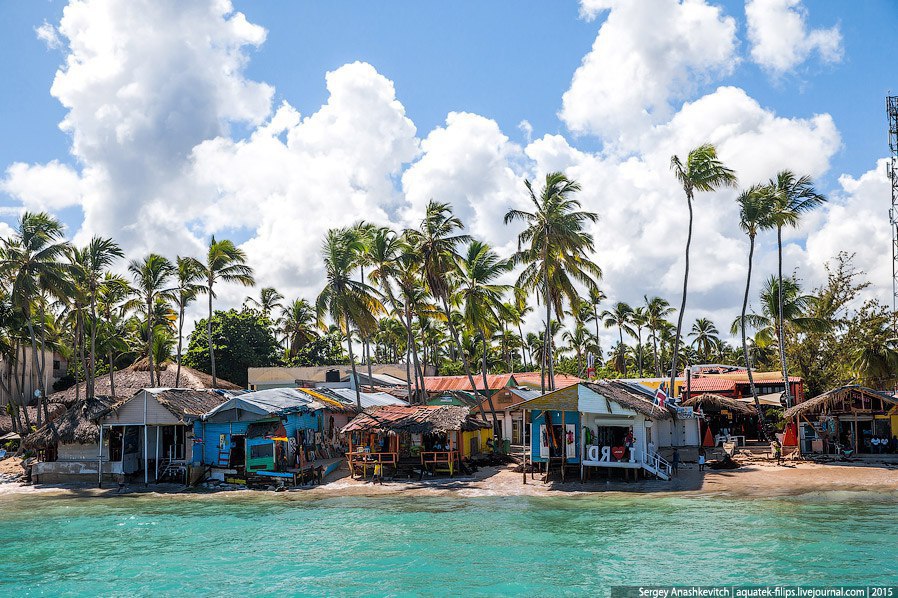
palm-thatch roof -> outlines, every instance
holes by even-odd
[[[62,414],[53,420],[59,443],[66,444],[97,444],[99,437],[99,428],[95,420],[103,413],[109,410],[114,401],[111,397],[100,396],[90,399],[83,398],[76,404],[71,406]],[[57,445],[49,425],[45,425],[38,430],[24,438],[24,444],[29,447],[36,448],[45,448]]]
[[[682,401],[682,405],[687,407],[700,408],[704,411],[718,411],[725,409],[744,415],[756,415],[757,413],[753,405],[741,402],[733,398],[713,393],[706,393],[691,397]]]
[[[827,391],[820,395],[793,406],[785,411],[784,415],[785,419],[812,414],[847,413],[852,412],[852,405],[854,400],[869,401],[873,405],[875,401],[881,401],[882,411],[886,411],[898,404],[898,398],[880,391],[857,385],[847,385]]]
[[[6,413],[7,405],[2,406],[3,411],[0,411],[0,435],[4,435],[13,431],[13,421],[14,417],[10,414]],[[19,419],[24,427],[25,423],[25,416],[23,412],[27,409],[28,417],[32,425],[36,425],[38,418],[38,407],[34,406],[23,407],[18,405],[19,415]],[[54,404],[48,404],[48,411],[51,419],[61,415],[65,410],[65,406]]]
[[[360,414],[342,428],[341,432],[345,433],[355,431],[404,431],[415,433],[458,431],[471,431],[483,428],[490,428],[492,424],[474,418],[467,407],[457,406],[408,406],[389,405],[378,407],[373,407]]]
[[[654,403],[652,398],[634,389],[625,383],[612,380],[604,380],[593,383],[584,383],[586,387],[624,407],[631,409],[652,419],[672,419],[671,411]]]
[[[231,398],[233,394],[225,390],[212,389],[159,388],[161,389],[141,389],[151,394],[164,408],[181,421],[186,423],[199,418],[217,407]],[[133,396],[125,399],[119,399],[105,410],[98,414],[97,419],[116,411],[133,398]]]
[[[129,398],[144,388],[150,386],[149,369],[145,359],[115,372],[114,380],[115,390],[115,397],[121,399]],[[197,370],[181,365],[181,375],[178,386],[182,388],[197,389],[205,389],[212,388],[211,376]],[[166,362],[160,370],[159,382],[155,385],[161,387],[175,387],[177,364],[172,362]],[[49,401],[69,406],[76,403],[76,390],[74,385],[66,390],[54,393],[49,396]],[[109,373],[96,378],[94,395],[112,396],[112,392]],[[241,390],[239,386],[218,377],[216,388],[228,390]],[[82,382],[79,395],[84,396],[84,385]]]

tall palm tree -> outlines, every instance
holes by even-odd
[[[45,382],[44,359],[38,359],[38,332],[41,339],[46,337],[46,320],[44,316],[45,294],[62,299],[70,293],[71,287],[67,274],[71,271],[64,258],[70,247],[63,237],[63,225],[47,213],[24,212],[20,218],[13,234],[4,240],[0,254],[0,276],[8,281],[12,307],[20,313],[27,327],[31,348],[33,366],[38,371],[39,409],[43,405],[43,416],[49,420]],[[39,332],[35,331],[34,323],[38,323]],[[45,347],[41,346],[42,355]],[[40,312],[36,315],[35,308]]]
[[[441,303],[448,328],[462,362],[463,368],[473,392],[478,395],[467,354],[464,350],[459,333],[453,320],[449,303],[451,296],[449,277],[457,271],[459,258],[458,251],[459,246],[471,242],[471,236],[458,233],[465,227],[460,219],[453,215],[451,207],[447,204],[430,200],[419,230],[407,230],[406,236],[419,261],[423,278],[433,298]]]
[[[178,311],[177,367],[176,369],[175,386],[179,388],[180,382],[183,342],[183,330],[186,307],[195,300],[199,294],[205,292],[205,287],[201,284],[204,279],[204,265],[196,259],[191,257],[183,257],[179,256],[176,260],[176,287],[174,296]]]
[[[104,344],[109,367],[110,385],[110,396],[115,397],[115,363],[116,357],[127,350],[125,314],[129,311],[137,307],[138,301],[132,298],[135,291],[124,277],[114,274],[106,273],[100,287],[98,299],[98,309],[103,319],[104,335]]]
[[[280,323],[281,331],[284,336],[286,347],[286,357],[291,358],[297,355],[299,350],[318,336],[316,328],[317,322],[317,317],[314,306],[305,299],[296,299],[283,308]]]
[[[718,158],[715,146],[707,143],[692,150],[688,155],[684,164],[677,155],[672,156],[670,166],[683,188],[687,201],[689,217],[687,239],[685,253],[685,265],[683,291],[672,352],[669,393],[674,394],[678,355],[684,314],[686,306],[689,270],[689,261],[693,224],[693,200],[695,191],[709,192],[725,186],[735,187],[737,182],[735,173],[724,165]]]
[[[642,334],[643,328],[647,326],[648,318],[645,308],[641,306],[636,306],[633,310],[630,316],[631,327],[635,329],[637,334],[637,364],[638,374],[640,378],[643,376],[643,357],[644,353],[642,339]]]
[[[698,318],[693,325],[689,336],[693,338],[692,344],[698,353],[699,358],[703,360],[710,360],[721,344],[721,340],[719,336],[719,331],[714,323],[710,320],[706,318]]]
[[[590,351],[596,350],[598,346],[597,338],[590,332],[581,321],[571,330],[565,330],[562,334],[562,338],[567,344],[566,349],[574,353],[577,363],[578,376],[584,375],[583,356]]]
[[[246,264],[246,256],[244,251],[240,249],[230,240],[217,241],[213,235],[208,249],[206,262],[203,266],[203,277],[205,281],[205,291],[208,296],[208,308],[207,331],[211,366],[212,388],[217,387],[216,366],[212,329],[213,301],[215,297],[214,284],[219,281],[240,284],[249,287],[255,284],[252,268]]]
[[[782,272],[782,228],[787,227],[797,227],[802,215],[817,208],[827,201],[825,197],[817,192],[814,188],[812,180],[809,176],[798,177],[789,170],[780,171],[769,183],[772,206],[771,218],[777,232],[779,296],[778,301],[778,312],[779,328],[783,330],[784,322],[783,292],[784,288]],[[790,407],[792,403],[791,391],[788,382],[788,371],[786,359],[784,338],[779,337],[780,360],[785,387],[786,406]]]
[[[157,325],[157,315],[156,304],[158,299],[172,300],[174,290],[168,286],[170,280],[176,273],[176,268],[168,259],[160,255],[151,253],[142,260],[132,260],[128,268],[132,275],[138,292],[146,311],[146,319],[147,339],[146,352],[148,360],[151,387],[156,387],[159,383],[156,377],[153,359],[154,355],[154,332]]]
[[[487,361],[489,340],[492,330],[498,327],[499,311],[502,305],[502,296],[512,288],[508,285],[498,284],[494,281],[510,270],[510,263],[501,259],[487,244],[472,239],[458,264],[457,283],[458,287],[454,299],[461,308],[465,323],[469,331],[479,334],[482,342],[482,373],[484,389],[492,416],[495,431],[500,430],[496,412],[488,382]]]
[[[83,274],[90,310],[90,354],[87,362],[86,381],[86,397],[91,400],[94,396],[96,364],[97,359],[96,346],[98,324],[97,315],[97,299],[101,282],[106,271],[119,259],[124,257],[124,251],[110,238],[105,238],[94,236],[82,251],[84,258],[83,266],[84,270]]]
[[[532,212],[513,209],[505,214],[504,223],[522,221],[526,227],[518,236],[518,250],[512,258],[513,265],[524,265],[516,286],[541,294],[546,309],[546,328],[543,346],[546,354],[542,362],[548,369],[548,389],[555,389],[551,329],[553,307],[558,319],[563,318],[565,298],[572,304],[580,298],[574,281],[583,285],[590,291],[596,287],[596,280],[601,277],[601,270],[587,255],[593,251],[593,237],[584,227],[598,220],[597,214],[580,210],[581,203],[572,197],[581,186],[558,171],[546,175],[544,186],[537,197],[529,180],[524,181],[533,208]]]
[[[354,325],[363,337],[372,335],[377,329],[377,315],[386,312],[375,289],[362,282],[353,280],[351,276],[356,267],[359,253],[359,240],[357,235],[352,229],[329,229],[322,246],[322,250],[327,282],[316,301],[316,311],[320,327],[326,329],[325,315],[329,316],[346,338],[357,401],[357,407],[361,410],[361,400],[355,361],[350,333]]]
[[[674,311],[666,300],[660,297],[655,296],[650,299],[646,294],[644,297],[645,306],[646,326],[649,330],[652,341],[653,349],[653,361],[656,377],[661,377],[661,359],[659,354],[658,343],[660,331],[665,324],[669,324],[665,318]]]
[[[867,324],[859,333],[857,341],[851,352],[851,371],[857,383],[876,388],[886,389],[894,384],[898,367],[898,341],[889,322],[889,317],[887,313],[883,313],[872,316]]]
[[[259,299],[249,296],[244,301],[244,306],[257,311],[266,319],[270,319],[272,313],[277,309],[281,309],[283,306],[281,302],[284,298],[274,287],[265,287],[260,290],[260,295]]]
[[[595,336],[597,343],[600,336],[600,330],[601,318],[598,309],[602,302],[603,302],[607,299],[607,295],[597,287],[589,289],[589,292],[587,302],[592,311],[590,320],[594,321],[595,327]]]
[[[600,315],[606,328],[618,327],[619,331],[619,347],[624,347],[625,345],[623,338],[624,330],[632,335],[632,330],[630,326],[633,310],[631,306],[624,302],[618,302],[610,309],[603,310]]]
[[[740,209],[740,228],[749,236],[749,249],[746,282],[740,319],[742,349],[751,392],[759,419],[761,432],[765,437],[767,433],[765,417],[761,407],[757,390],[754,383],[751,358],[746,337],[745,320],[750,290],[755,242],[758,232],[772,227],[773,223],[771,217],[772,208],[769,190],[757,185],[744,191],[736,198]]]

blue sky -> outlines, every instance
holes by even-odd
[[[534,126],[534,136],[566,131],[558,117],[559,101],[581,59],[591,46],[600,22],[579,20],[577,2],[463,0],[445,4],[408,1],[285,2],[272,0],[236,1],[234,6],[269,31],[265,45],[252,53],[247,76],[277,85],[276,100],[287,99],[306,115],[326,100],[323,74],[355,59],[369,62],[393,81],[410,116],[423,132],[441,124],[449,111],[471,111],[494,118],[508,135],[521,135],[516,126],[524,118]],[[757,66],[746,60],[732,76],[716,83],[740,85],[764,105],[786,115],[805,116],[821,112],[833,114],[845,147],[833,159],[833,172],[859,174],[870,168],[873,160],[886,154],[884,96],[891,87],[898,94],[895,66],[889,57],[898,55],[898,3],[887,0],[850,2],[805,1],[810,26],[841,25],[846,55],[838,65],[812,64],[800,72],[775,82]],[[62,53],[47,49],[33,31],[45,21],[58,22],[66,2],[56,0],[29,2],[3,0],[0,24],[0,77],[7,83],[0,87],[0,164],[67,159],[69,142],[57,126],[66,110],[48,93]],[[718,3],[745,28],[743,2],[729,1]],[[598,140],[585,135],[577,140],[579,148],[598,148]]]
[[[857,264],[871,275],[873,296],[887,297],[888,191],[878,160],[888,155],[883,96],[898,84],[890,57],[898,55],[898,3],[892,1],[748,0],[768,18],[755,21],[769,43],[806,50],[781,69],[754,54],[763,45],[750,34],[745,2],[697,0],[588,0],[412,2],[233,0],[233,10],[214,11],[205,0],[78,4],[62,14],[66,1],[0,1],[0,223],[0,234],[22,208],[52,210],[78,241],[93,233],[117,237],[129,252],[198,253],[209,234],[226,234],[245,246],[262,284],[276,285],[287,294],[314,295],[322,277],[316,250],[325,228],[364,218],[400,227],[412,225],[429,197],[450,202],[472,231],[506,252],[514,245],[514,231],[501,224],[501,214],[524,201],[520,181],[560,168],[583,183],[583,203],[602,217],[594,232],[608,296],[633,302],[648,293],[676,297],[681,272],[682,200],[666,166],[670,155],[711,138],[746,179],[767,177],[786,167],[811,174],[833,201],[789,237],[788,261],[809,287],[825,278],[824,264],[842,249],[858,251]],[[745,248],[729,191],[699,203],[697,269],[716,273],[690,290],[690,315],[727,321],[738,306]],[[65,90],[49,93],[57,70],[71,54],[84,66],[63,76]],[[767,238],[758,250],[759,272],[770,269],[774,253]],[[782,35],[783,16],[801,21],[794,38]],[[125,71],[111,74],[108,64],[121,58]],[[240,302],[245,291],[236,289],[222,301]],[[118,45],[109,55],[103,38],[114,35]],[[68,113],[75,135],[58,129]],[[533,127],[530,139],[518,125],[525,119]],[[602,5],[592,21],[580,13]],[[650,24],[656,13],[669,21]],[[35,32],[46,23],[43,41]]]

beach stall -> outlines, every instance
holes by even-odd
[[[800,452],[806,454],[820,453],[825,454],[875,454],[898,451],[898,398],[884,392],[857,385],[846,385],[831,390],[800,403],[785,411],[783,418],[797,426],[797,439]]]
[[[529,450],[531,463],[539,464],[544,467],[547,474],[553,467],[560,470],[563,481],[566,477],[566,470],[580,464],[580,433],[579,384],[560,389],[513,405],[510,411],[522,411],[524,420],[528,423],[530,443]]]
[[[322,477],[337,468],[342,452],[338,437],[329,434],[335,417],[345,417],[356,412],[353,407],[337,399],[311,389],[274,388],[234,396],[203,415],[194,425],[196,436],[203,440],[194,447],[194,463],[222,470],[214,475],[238,475],[251,474],[274,477],[273,473],[300,474],[310,469],[322,468]]]
[[[133,396],[115,403],[98,418],[100,447],[98,463],[100,482],[103,474],[110,473],[119,476],[139,475],[146,483],[166,478],[187,481],[189,464],[194,443],[194,421],[229,399],[228,391],[183,389],[149,388],[140,391]]]
[[[682,401],[683,406],[692,407],[699,415],[700,421],[704,421],[713,440],[713,446],[732,441],[744,445],[749,440],[757,440],[759,436],[758,415],[755,406],[745,401],[726,396],[713,393],[706,393],[692,396]]]
[[[463,459],[472,457],[472,451],[481,450],[491,433],[491,424],[473,417],[468,408],[459,406],[403,406],[390,405],[370,408],[355,417],[341,432],[347,434],[349,449],[346,455],[351,474],[364,476],[388,468],[393,474],[400,469],[419,470],[421,474],[446,472],[451,476],[460,470]]]

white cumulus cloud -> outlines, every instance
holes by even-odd
[[[611,10],[599,31],[592,48],[574,74],[570,87],[563,95],[560,116],[572,132],[597,134],[611,142],[638,132],[650,124],[667,121],[672,112],[671,99],[686,99],[694,90],[696,81],[706,81],[731,72],[738,61],[736,50],[736,25],[733,18],[723,15],[721,9],[702,0],[644,0],[637,2],[625,0],[587,0],[582,3],[581,12],[590,18],[607,9]]]
[[[817,53],[823,62],[837,62],[841,60],[843,52],[842,37],[838,26],[825,29],[809,29],[807,23],[807,11],[800,0],[747,0],[745,7],[752,60],[771,73],[778,75],[788,72],[806,61],[812,53]]]

